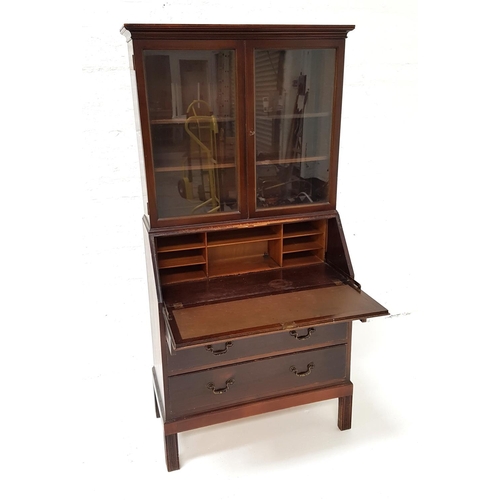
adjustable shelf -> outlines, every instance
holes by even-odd
[[[290,158],[286,158],[266,160],[262,160],[256,161],[256,166],[263,166],[279,164],[306,163],[304,162],[323,161],[329,158],[326,156],[308,156],[310,157]]]
[[[191,165],[179,165],[163,166],[159,166],[155,167],[155,173],[168,172],[183,172],[187,170],[198,171],[202,171],[208,168],[221,169],[233,169],[236,167],[235,163],[224,163],[210,164],[206,163],[201,165],[194,163]]]
[[[262,120],[284,119],[303,118],[322,118],[326,117],[331,118],[331,113],[327,112],[311,112],[313,113],[293,114],[257,114],[255,119]]]

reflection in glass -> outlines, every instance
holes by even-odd
[[[269,208],[290,205],[328,202],[328,194],[334,77],[335,49],[312,49],[308,50],[255,50],[255,98],[256,174],[257,208]]]
[[[183,217],[238,210],[236,155],[236,123],[234,51],[190,50],[155,51],[147,50],[144,57],[152,149],[155,177],[158,218]]]

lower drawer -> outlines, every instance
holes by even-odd
[[[239,362],[258,357],[275,355],[338,344],[347,342],[350,323],[345,321],[344,323],[326,324],[315,326],[280,331],[258,336],[250,336],[223,343],[180,350],[168,355],[167,364],[167,372],[172,375],[209,368],[232,362]]]
[[[335,346],[301,352],[237,364],[191,373],[169,377],[167,409],[168,418],[177,418],[250,401],[332,384],[346,379],[346,345]]]

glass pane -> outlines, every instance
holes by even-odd
[[[157,51],[147,50],[144,57],[156,192],[158,218],[184,217],[238,210],[237,188],[236,145],[235,58],[233,50],[187,50]]]
[[[334,79],[335,49],[306,49],[302,50],[255,50],[255,95],[256,175],[257,209],[328,202],[331,132]]]

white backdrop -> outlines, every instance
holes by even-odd
[[[42,140],[26,142],[26,120],[10,121],[17,168],[10,169],[24,192],[15,194],[3,228],[14,245],[5,245],[2,269],[6,294],[2,348],[2,390],[8,403],[0,452],[7,467],[3,498],[31,498],[48,495],[53,498],[149,498],[153,496],[213,499],[329,498],[418,499],[455,498],[460,493],[483,499],[498,498],[499,489],[489,452],[498,446],[497,370],[497,244],[498,96],[497,55],[492,52],[491,14],[478,3],[474,20],[453,3],[427,7],[413,0],[313,0],[292,4],[259,0],[243,3],[227,0],[115,1],[90,0],[85,3],[79,35],[71,25],[62,38],[39,26],[29,45],[46,95],[37,102],[45,111],[35,123]],[[126,42],[119,32],[123,23],[251,23],[356,24],[347,40],[338,205],[357,279],[367,292],[390,309],[391,317],[355,324],[351,374],[355,389],[352,430],[341,433],[336,427],[337,402],[325,402],[179,434],[181,470],[167,475],[164,462],[161,423],[154,417],[148,308],[141,226],[142,204]],[[81,44],[82,73],[70,88],[64,79],[78,64],[77,49]],[[81,150],[71,141],[80,128]],[[24,83],[7,77],[13,90]],[[57,78],[49,72],[57,64]]]

